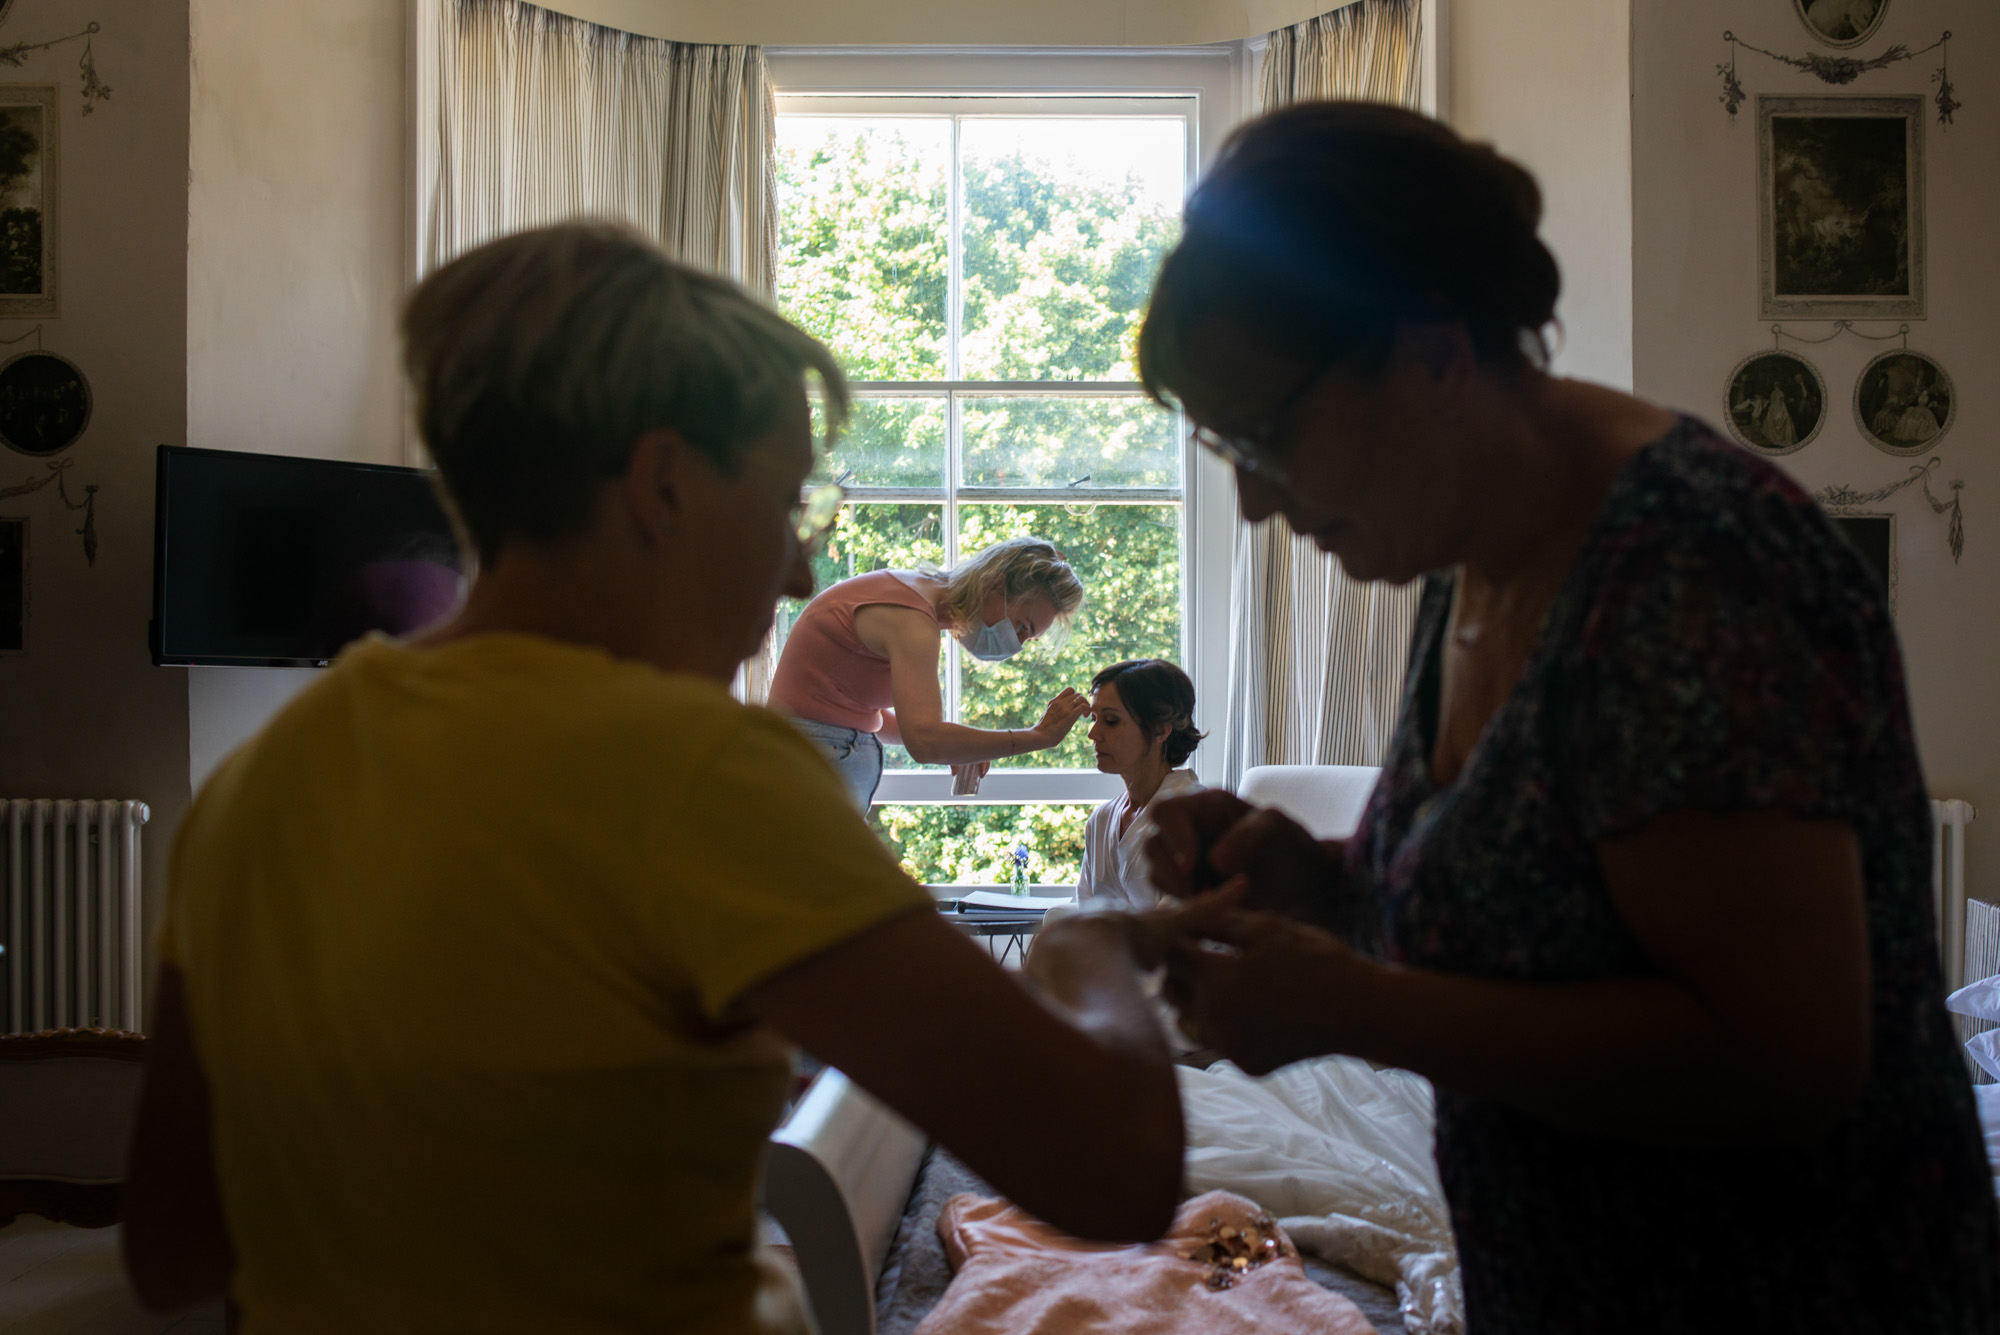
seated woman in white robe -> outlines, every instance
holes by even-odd
[[[1143,845],[1153,826],[1149,815],[1157,800],[1192,793],[1201,787],[1190,770],[1181,767],[1205,735],[1193,727],[1194,688],[1181,668],[1159,659],[1113,663],[1092,678],[1092,724],[1089,731],[1098,770],[1121,777],[1127,791],[1099,806],[1088,819],[1077,894],[1078,908],[1144,909],[1156,906],[1160,897],[1148,874]]]

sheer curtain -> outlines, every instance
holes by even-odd
[[[514,0],[434,0],[437,136],[418,185],[420,274],[487,239],[522,228],[579,216],[606,216],[631,223],[674,255],[768,294],[774,278],[777,227],[773,157],[775,105],[760,47],[690,44],[643,37],[564,16]]]
[[[584,215],[628,222],[682,261],[734,278],[765,297],[772,294],[776,265],[775,101],[760,47],[694,44],[644,37],[553,13],[517,0],[422,0],[419,21],[433,26],[420,48],[434,50],[435,84],[419,99],[420,115],[436,117],[419,151],[417,255],[419,277],[485,240],[520,229]],[[763,700],[775,662],[768,643],[746,663],[736,688],[746,699]]]
[[[1396,722],[1420,587],[1360,583],[1347,577],[1338,564],[1276,520],[1256,526],[1238,523],[1233,568],[1230,684],[1225,728],[1227,784],[1235,787],[1245,769],[1260,764],[1378,764]],[[1416,107],[1419,87],[1420,14],[1418,0],[1358,0],[1340,9],[1268,35],[1259,100],[1264,111],[1308,99],[1363,99]]]

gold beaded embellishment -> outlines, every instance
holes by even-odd
[[[1208,1225],[1208,1240],[1198,1246],[1184,1258],[1206,1264],[1210,1269],[1206,1282],[1211,1290],[1227,1290],[1251,1270],[1285,1254],[1285,1249],[1278,1239],[1275,1219],[1267,1213],[1261,1213],[1248,1225],[1241,1228],[1223,1223],[1220,1218],[1211,1218]]]

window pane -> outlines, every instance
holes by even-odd
[[[997,886],[1012,883],[1012,851],[1017,844],[1029,849],[1028,877],[1033,883],[1073,885],[1079,876],[1085,823],[1092,806],[1087,804],[983,805],[876,805],[868,818],[913,878],[927,884],[967,883]]]
[[[922,562],[942,563],[944,556],[942,532],[942,509],[941,505],[864,503],[847,505],[827,543],[814,562],[817,587],[822,589],[839,580],[880,569],[910,569]]]
[[[778,300],[787,316],[828,345],[853,379],[940,379],[946,374],[950,149],[950,121],[940,117],[869,118],[788,116],[778,117],[776,167],[779,201]]]
[[[1174,487],[1180,484],[1180,455],[1173,413],[1143,397],[1085,398],[997,397],[964,398],[962,425],[964,483],[971,486],[1059,487],[1087,482],[1092,487]]]
[[[880,569],[909,569],[923,562],[943,564],[942,505],[847,504],[825,548],[814,561],[815,587],[821,591],[842,579]],[[779,604],[776,626],[778,652],[805,603],[788,598]],[[886,746],[885,765],[889,768],[913,769],[926,767],[916,765],[902,746]]]
[[[945,437],[947,404],[944,398],[879,397],[854,399],[847,420],[828,455],[821,455],[811,478],[817,482],[839,479],[845,486],[935,487],[942,493],[945,479]],[[816,439],[823,434],[823,414],[817,397],[813,403],[813,429]]]
[[[1184,190],[1185,123],[1178,118],[1079,117],[967,118],[961,121],[963,284],[961,365],[963,378],[1023,380],[1135,380],[1136,331],[1157,269],[1176,235]]]
[[[971,726],[997,728],[1033,726],[1051,698],[1066,686],[1086,691],[1091,675],[1111,662],[1136,658],[1179,659],[1181,635],[1181,506],[1074,505],[964,505],[959,511],[959,551],[967,556],[1002,538],[1029,532],[1053,543],[1065,554],[1087,587],[1086,602],[1067,643],[1057,652],[1038,642],[1004,664],[984,665],[962,654],[962,721]],[[1060,748],[1026,755],[1008,764],[1021,767],[1094,768],[1085,725],[1078,725]]]

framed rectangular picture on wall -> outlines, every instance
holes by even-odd
[[[1856,549],[1888,600],[1892,614],[1895,610],[1897,575],[1895,516],[1891,513],[1832,511],[1829,516]]]
[[[28,591],[27,570],[27,519],[0,517],[0,654],[21,652],[25,650]]]
[[[58,86],[53,84],[0,84],[0,319],[55,316],[59,314],[59,173],[60,167]]]
[[[1924,97],[1758,96],[1760,317],[1827,319],[1923,318],[1926,314],[1924,198]]]

